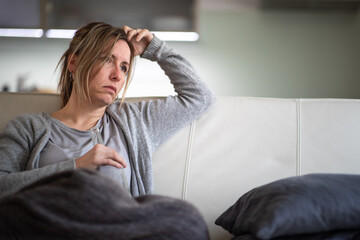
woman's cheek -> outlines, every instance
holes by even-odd
[[[118,91],[118,95],[120,92],[123,88],[125,84],[125,80],[123,80],[120,85],[120,87]]]

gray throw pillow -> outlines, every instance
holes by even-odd
[[[344,174],[309,174],[301,176],[287,178],[276,181],[253,189],[242,196],[216,220],[216,224],[221,226],[232,234],[236,236],[246,233],[250,233],[261,239],[268,239],[281,236],[289,235],[313,233],[344,229],[360,229],[360,175]]]

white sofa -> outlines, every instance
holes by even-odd
[[[184,199],[189,201],[199,208],[208,223],[211,239],[230,239],[230,235],[220,227],[213,224],[216,218],[243,194],[253,188],[278,179],[315,172],[338,173],[360,173],[360,100],[354,99],[289,99],[234,97],[219,97],[215,106],[199,119],[180,131],[160,147],[156,152],[153,159],[155,179],[155,189],[156,193]],[[12,118],[22,113],[46,111],[50,112],[55,111],[59,106],[59,96],[50,94],[0,93],[0,130]],[[129,99],[134,102],[140,99]]]

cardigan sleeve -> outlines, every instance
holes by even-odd
[[[141,57],[145,58],[152,61],[156,61],[164,72],[169,78],[177,94],[176,96],[171,96],[161,99],[139,102],[137,106],[140,112],[143,123],[146,127],[148,133],[154,144],[155,148],[161,144],[165,140],[181,128],[187,125],[204,113],[216,100],[216,96],[200,78],[190,63],[163,42],[155,36]]]
[[[36,168],[37,160],[41,151],[47,142],[49,131],[46,127],[46,122],[41,118],[40,114],[26,114],[18,117],[10,121],[0,135],[0,197],[13,193],[19,190],[23,187],[43,177],[48,176],[54,173],[74,168],[74,162],[71,160],[51,165],[41,168]]]

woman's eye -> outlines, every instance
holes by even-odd
[[[127,67],[125,66],[121,66],[121,70],[125,73],[127,72]]]

